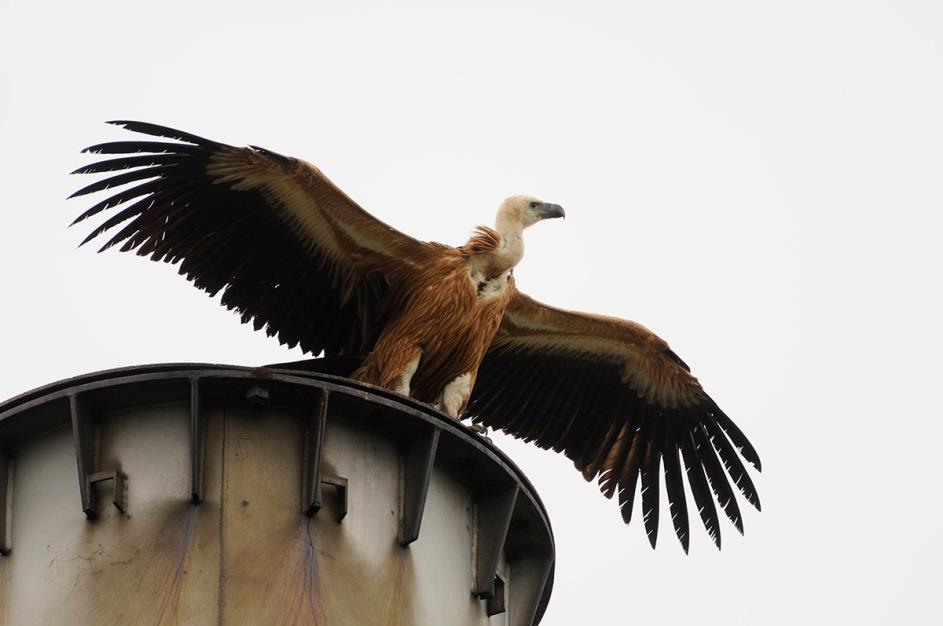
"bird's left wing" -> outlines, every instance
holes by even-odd
[[[113,246],[161,261],[179,264],[179,272],[211,295],[222,291],[222,305],[238,310],[244,320],[291,346],[298,344],[307,352],[334,354],[369,350],[388,313],[388,301],[413,271],[427,263],[433,247],[399,232],[367,213],[311,164],[257,147],[235,147],[148,122],[112,121],[128,130],[172,140],[111,142],[90,147],[85,152],[116,156],[81,168],[74,173],[109,173],[108,177],[81,188],[72,197],[108,190],[110,195],[81,214],[76,222],[107,211],[110,216],[90,233],[85,242],[115,227],[117,231],[101,249]]]
[[[641,481],[642,512],[648,536],[653,548],[657,539],[661,466],[675,532],[686,552],[689,544],[687,507],[682,477],[685,473],[701,519],[719,549],[720,531],[712,493],[740,533],[743,521],[727,474],[751,504],[760,509],[758,495],[737,451],[759,471],[761,463],[754,449],[738,427],[718,407],[667,343],[643,326],[625,320],[566,311],[547,306],[515,290],[506,316],[481,366],[467,413],[475,420],[546,448],[564,452],[589,481],[599,476],[600,489],[608,498],[617,494],[625,523],[630,522],[637,483]]]

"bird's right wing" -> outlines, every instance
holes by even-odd
[[[79,168],[75,173],[115,173],[76,192],[73,197],[131,184],[82,213],[73,224],[112,208],[111,216],[91,232],[82,244],[127,221],[101,250],[117,245],[153,260],[179,264],[179,272],[210,295],[222,291],[222,303],[289,346],[300,345],[305,352],[335,354],[369,349],[384,321],[386,298],[413,270],[425,263],[434,248],[399,232],[368,214],[311,164],[257,147],[234,147],[161,126],[139,122],[111,122],[133,131],[176,141],[119,141],[92,146],[84,151],[119,156]]]

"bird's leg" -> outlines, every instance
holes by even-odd
[[[454,379],[444,388],[436,403],[439,409],[457,421],[464,410],[470,397],[474,384],[475,377],[469,372]],[[490,442],[491,440],[488,436],[488,428],[481,424],[473,424],[469,427],[479,435]]]
[[[437,401],[437,404],[440,410],[457,421],[465,407],[470,396],[474,381],[472,373],[468,372],[457,377],[447,384],[441,393]]]
[[[417,350],[415,357],[408,362],[393,385],[392,390],[405,396],[409,396],[411,380],[418,368],[422,353],[422,350]]]

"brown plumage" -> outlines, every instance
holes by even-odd
[[[391,303],[391,312],[383,331],[363,365],[353,374],[353,378],[403,392],[425,402],[437,402],[448,383],[468,372],[473,379],[507,308],[510,292],[506,290],[489,299],[481,299],[478,287],[470,278],[469,269],[471,256],[491,257],[500,245],[499,238],[490,230],[476,235],[469,244],[460,248],[442,247],[438,249],[435,260],[417,271],[400,287]],[[403,389],[400,379],[408,364],[418,359],[418,369]],[[452,414],[457,417],[464,408],[467,396]]]
[[[562,208],[522,195],[506,199],[499,209],[495,229],[479,227],[463,247],[415,241],[369,215],[310,164],[257,147],[237,148],[164,127],[138,122],[114,122],[130,130],[175,140],[113,142],[90,147],[88,152],[125,155],[82,167],[76,173],[113,173],[73,194],[82,195],[132,183],[81,214],[76,222],[113,208],[114,212],[85,241],[124,224],[105,245],[179,265],[179,272],[211,295],[222,291],[222,303],[282,342],[316,355],[367,354],[353,377],[436,404],[453,418],[462,415],[567,455],[589,481],[597,478],[606,497],[617,495],[625,522],[630,521],[639,480],[645,527],[653,547],[657,538],[660,482],[662,466],[673,526],[685,550],[688,546],[688,516],[682,475],[686,475],[700,518],[719,548],[720,532],[714,497],[741,533],[742,519],[728,475],[750,503],[759,508],[755,487],[739,457],[760,468],[759,459],[746,437],[706,394],[685,363],[659,337],[634,322],[560,310],[542,304],[517,291],[511,272],[523,256],[522,231],[543,218],[563,216]]]

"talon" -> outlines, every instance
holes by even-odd
[[[489,432],[488,428],[482,424],[476,424],[471,424],[470,428],[480,436],[490,442],[493,440],[488,436]]]

